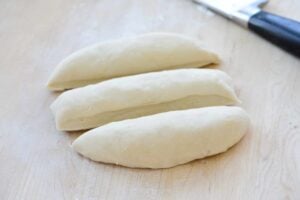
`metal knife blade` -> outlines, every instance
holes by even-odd
[[[260,8],[268,2],[268,0],[216,0],[192,0],[196,3],[199,3],[204,6],[211,10],[220,14],[238,23],[243,26],[246,26],[250,16],[260,11]]]

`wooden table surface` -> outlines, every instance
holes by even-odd
[[[202,8],[196,6],[188,0],[150,0],[146,1],[134,0],[85,0],[53,0],[49,1],[33,0],[0,0],[0,131],[0,200],[71,199],[89,200],[100,199],[209,199],[213,200],[224,199],[261,199],[265,200],[290,199],[300,200],[300,60],[284,52],[246,30]],[[226,153],[169,169],[159,170],[132,169],[93,162],[78,155],[70,147],[70,143],[79,135],[57,131],[49,106],[58,94],[49,92],[45,86],[46,81],[58,62],[75,50],[97,42],[144,33],[153,31],[163,31],[180,33],[199,38],[205,47],[212,49],[219,54],[223,61],[219,68],[225,71],[233,77],[239,97],[243,100],[242,106],[251,114],[252,126],[246,137],[237,145]],[[300,21],[300,0],[273,0],[266,7],[265,9]]]

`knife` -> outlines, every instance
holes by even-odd
[[[199,3],[211,10],[225,17],[250,30],[283,49],[288,52],[300,58],[300,23],[294,20],[263,11],[261,7],[269,1],[267,0],[205,0],[192,0],[196,3]]]

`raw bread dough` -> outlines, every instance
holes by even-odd
[[[238,107],[217,106],[180,111],[174,111],[128,120],[111,123],[89,131],[82,135],[74,141],[72,145],[75,150],[84,156],[96,161],[121,165],[129,167],[146,168],[167,168],[223,152],[240,140],[246,132],[249,122],[249,118],[245,111]]]
[[[219,105],[231,105],[239,102],[233,90],[231,79],[228,75],[221,71],[212,69],[179,69],[177,70],[170,70],[159,72],[155,72],[114,79],[64,92],[54,102],[51,107],[56,120],[56,125],[59,130],[77,130],[93,128],[110,122],[133,118],[163,112],[174,110],[180,110],[204,106]]]
[[[78,87],[90,84],[95,83],[115,77],[137,74],[146,72],[157,71],[165,69],[186,68],[199,67],[213,63],[218,63],[218,57],[213,53],[203,50],[199,41],[191,38],[176,34],[166,33],[150,33],[133,38],[121,39],[98,44],[85,48],[74,53],[65,59],[58,65],[48,82],[49,89],[54,90],[61,90]]]

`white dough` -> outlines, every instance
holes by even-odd
[[[121,165],[129,167],[144,168],[168,168],[194,160],[217,154],[225,151],[240,140],[246,132],[249,124],[249,118],[245,111],[238,107],[217,106],[179,111],[174,111],[128,120],[111,123],[89,131],[82,135],[73,142],[72,146],[76,151],[84,156],[96,161]]]
[[[58,65],[48,82],[49,89],[54,90],[61,90],[78,87],[98,82],[112,78],[117,77],[167,69],[199,67],[213,63],[218,63],[218,57],[212,53],[202,49],[199,41],[191,38],[176,34],[168,33],[152,33],[130,38],[126,38],[102,43],[85,48],[74,53],[65,59]]]
[[[64,92],[54,102],[51,107],[55,117],[56,125],[59,130],[77,130],[93,128],[110,122],[133,118],[174,110],[179,110],[206,106],[219,105],[231,105],[239,102],[232,87],[232,82],[230,77],[222,71],[211,69],[180,69],[176,70],[170,70],[159,72],[155,72],[113,79],[96,84],[83,87]]]

